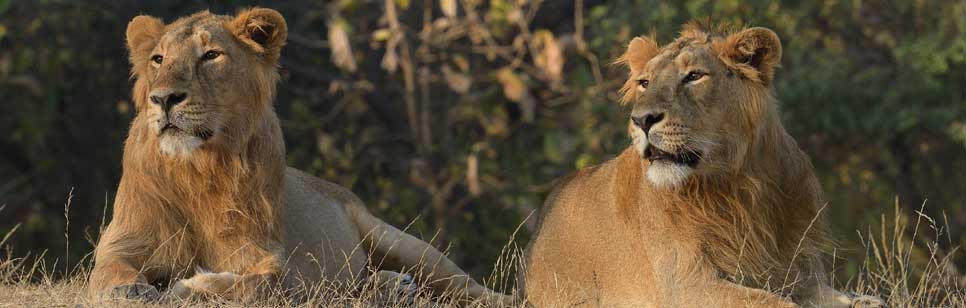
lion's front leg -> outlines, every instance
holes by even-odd
[[[89,293],[95,301],[104,300],[123,299],[132,300],[155,301],[161,297],[155,286],[150,284],[155,277],[147,277],[143,268],[145,260],[145,243],[151,241],[139,240],[132,240],[117,232],[118,228],[124,231],[125,227],[114,224],[107,228],[95,252],[95,264],[89,277]]]
[[[122,299],[152,301],[160,299],[160,294],[156,288],[148,282],[145,276],[132,265],[122,259],[108,259],[98,258],[98,263],[93,270],[90,277],[90,290],[93,296],[98,299]]]

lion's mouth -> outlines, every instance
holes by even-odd
[[[214,131],[210,129],[204,128],[195,132],[195,136],[205,141],[206,141],[213,137],[214,135]]]
[[[210,139],[214,136],[214,131],[210,129],[206,128],[202,128],[189,133],[192,135],[204,141],[208,141]],[[167,134],[174,134],[186,132],[186,131],[179,127],[171,123],[167,123],[159,130],[159,135]]]
[[[688,151],[684,153],[673,153],[667,152],[650,145],[648,145],[643,154],[643,157],[652,163],[656,161],[662,161],[694,167],[698,164],[701,158],[701,153],[694,151]]]
[[[172,123],[168,123],[164,124],[161,128],[158,133],[159,136],[167,133],[170,134],[180,132],[181,130],[180,128]]]

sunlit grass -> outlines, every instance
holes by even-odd
[[[879,226],[872,226],[865,232],[857,232],[866,252],[861,272],[846,283],[847,288],[857,293],[874,294],[886,300],[890,307],[966,307],[966,289],[964,289],[964,278],[956,269],[953,263],[953,256],[957,248],[947,252],[939,250],[941,240],[950,241],[945,217],[937,219],[923,214],[922,207],[915,213],[902,213],[897,199],[894,211],[891,215],[881,214]]]
[[[284,290],[280,287],[271,288],[268,296],[253,303],[242,303],[216,299],[185,301],[169,298],[157,303],[146,303],[129,301],[97,302],[88,297],[86,284],[92,263],[89,254],[72,268],[48,263],[45,252],[20,257],[14,256],[9,246],[5,246],[5,252],[0,259],[0,307],[102,306],[169,307],[377,307],[449,307],[466,305],[450,294],[432,296],[424,289],[417,290],[414,296],[384,290],[394,290],[393,281],[377,281],[360,280],[356,285],[335,288],[322,284],[304,287],[297,290]],[[858,274],[852,277],[831,276],[839,289],[850,292],[877,296],[885,300],[890,307],[966,307],[966,291],[963,287],[963,279],[951,263],[954,251],[944,252],[939,249],[939,240],[949,240],[945,226],[945,218],[937,219],[918,213],[903,213],[897,204],[893,213],[881,214],[881,223],[866,230],[858,232],[866,257]],[[490,288],[509,293],[518,293],[514,288],[517,270],[522,264],[522,249],[511,239],[495,262],[492,274],[482,280]],[[0,246],[5,245],[17,229],[16,227],[0,238]],[[469,306],[482,307],[483,303],[470,303]],[[934,236],[922,236],[927,232],[932,232]],[[832,251],[832,260],[837,252]],[[525,307],[517,303],[512,306]]]

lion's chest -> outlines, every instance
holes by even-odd
[[[159,220],[177,221],[176,228],[157,230],[157,234],[161,243],[155,253],[162,262],[153,266],[167,269],[171,276],[182,276],[192,273],[198,269],[216,272],[244,272],[267,255],[266,246],[270,237],[244,221],[243,214],[236,211],[204,211],[195,209],[193,216],[173,215],[165,217],[158,217]]]
[[[269,254],[263,246],[266,241],[257,239],[252,236],[234,235],[227,235],[224,233],[217,232],[214,234],[205,235],[200,238],[207,243],[200,243],[196,251],[196,257],[197,263],[193,265],[209,271],[222,272],[246,272],[254,264],[258,262]]]
[[[554,209],[545,219],[529,253],[526,287],[527,298],[541,306],[566,306],[590,302],[591,306],[642,307],[666,303],[690,281],[704,274],[698,242],[687,226],[676,225],[656,211],[638,213],[638,219],[628,219],[614,207],[609,197],[571,198],[553,205]]]

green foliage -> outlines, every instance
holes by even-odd
[[[776,89],[786,127],[812,157],[826,193],[834,229],[843,247],[858,247],[852,233],[877,221],[882,208],[890,208],[896,195],[911,214],[928,197],[925,213],[946,220],[947,251],[966,240],[962,188],[966,183],[966,34],[966,4],[961,1],[660,1],[654,0],[574,1],[459,0],[455,17],[446,17],[436,1],[341,1],[326,4],[293,2],[258,3],[282,11],[290,27],[290,42],[283,52],[276,108],[283,120],[289,164],[351,188],[382,218],[419,235],[452,247],[457,260],[478,275],[487,273],[509,236],[539,206],[557,177],[613,157],[628,145],[625,111],[615,101],[626,72],[609,64],[635,35],[653,34],[664,44],[677,36],[681,23],[703,17],[775,29],[784,44],[783,67],[777,72]],[[25,225],[9,243],[21,251],[50,248],[49,256],[64,256],[63,212],[69,189],[74,186],[69,237],[74,261],[92,248],[83,239],[95,239],[120,175],[121,146],[134,111],[129,98],[131,85],[123,42],[126,22],[139,13],[155,15],[170,21],[203,8],[228,15],[254,1],[215,1],[204,6],[195,1],[153,1],[107,4],[96,1],[0,1],[0,158],[0,203],[9,205],[0,219],[0,235],[22,221]],[[329,25],[338,25],[348,38],[347,46],[329,42]],[[844,269],[858,269],[862,252],[846,251]],[[331,62],[334,47],[348,53],[339,66]],[[387,2],[396,11],[396,21],[386,17]],[[515,242],[522,246],[529,238],[523,233]]]

